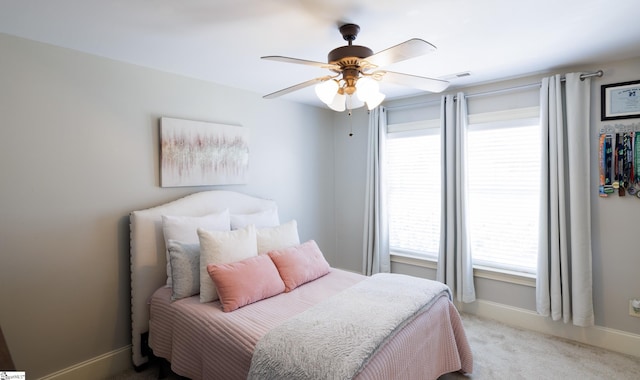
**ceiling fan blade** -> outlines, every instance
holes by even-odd
[[[338,65],[334,65],[327,63],[320,62],[300,59],[281,56],[264,56],[260,58],[263,59],[283,62],[308,65],[322,68],[333,69],[338,69],[339,67]]]
[[[450,84],[448,81],[437,79],[406,74],[388,71],[377,71],[372,74],[382,74],[382,81],[419,89],[430,92],[437,93],[444,91]]]
[[[321,77],[312,79],[292,86],[286,88],[263,96],[263,98],[267,99],[271,99],[279,97],[298,90],[302,89],[323,81],[327,80],[331,78],[330,76]]]
[[[423,55],[436,50],[436,47],[428,42],[421,39],[414,38],[374,54],[364,59],[368,62],[379,67],[385,66]]]

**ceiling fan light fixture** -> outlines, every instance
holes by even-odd
[[[338,82],[332,79],[319,83],[315,86],[315,90],[316,94],[321,101],[328,105],[332,104],[338,92],[339,86]]]
[[[366,101],[367,106],[370,111],[380,105],[385,98],[385,95],[379,92],[378,92],[368,97]]]
[[[348,95],[346,98],[346,107],[350,110],[356,109],[364,106],[366,102],[361,101],[357,96],[352,95]]]
[[[342,94],[338,92],[335,95],[332,102],[329,104],[327,104],[331,109],[338,112],[342,112],[345,111],[346,107],[346,96],[343,92]]]
[[[367,76],[363,76],[357,80],[355,85],[356,89],[356,94],[359,100],[366,102],[370,98],[374,96],[379,93],[379,85],[377,81]]]

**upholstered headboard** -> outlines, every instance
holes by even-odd
[[[130,227],[131,307],[132,329],[132,357],[134,366],[139,367],[148,361],[145,342],[143,337],[149,330],[149,309],[148,300],[156,290],[167,283],[165,244],[162,229],[162,215],[181,216],[201,216],[222,211],[228,209],[231,214],[246,214],[273,209],[277,207],[275,201],[263,199],[232,191],[221,191],[216,190],[196,193],[174,201],[148,209],[131,212],[130,217]]]

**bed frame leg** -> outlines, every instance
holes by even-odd
[[[170,373],[171,373],[170,366],[169,362],[166,360],[161,358],[157,358],[158,362],[158,380],[167,378]]]

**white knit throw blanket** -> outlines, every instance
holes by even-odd
[[[248,380],[286,380],[351,379],[357,375],[376,351],[382,345],[423,309],[427,308],[444,293],[451,299],[450,288],[439,282],[398,274],[376,274],[333,296],[288,320],[271,330],[257,342],[252,359]]]

